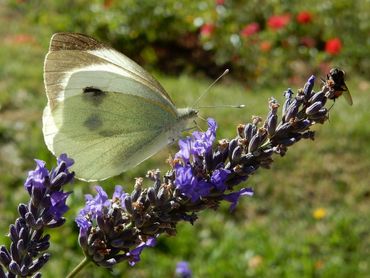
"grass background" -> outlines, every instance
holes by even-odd
[[[248,185],[255,188],[255,197],[243,199],[235,211],[231,215],[226,204],[217,211],[207,211],[200,213],[200,219],[193,226],[182,222],[178,227],[178,236],[169,238],[162,236],[157,247],[143,251],[142,261],[132,269],[125,262],[116,267],[110,275],[114,277],[172,277],[176,262],[182,260],[189,261],[195,277],[334,277],[369,277],[370,267],[370,223],[369,219],[370,205],[369,171],[370,167],[370,143],[369,81],[348,72],[348,82],[354,101],[354,107],[348,107],[343,99],[338,100],[330,114],[330,121],[323,126],[314,127],[318,134],[315,141],[303,141],[294,146],[284,158],[277,158],[271,170],[261,170],[248,181]],[[43,159],[51,166],[55,164],[55,160],[44,145],[41,129],[42,110],[46,102],[42,77],[43,60],[48,48],[48,41],[54,30],[50,30],[47,25],[36,26],[27,21],[25,17],[4,5],[0,5],[0,139],[0,218],[1,244],[9,244],[6,234],[8,226],[17,216],[16,207],[21,202],[27,202],[27,195],[23,187],[27,172],[34,168],[33,158]],[[234,136],[236,124],[248,122],[252,115],[266,115],[268,97],[273,96],[283,103],[282,92],[291,85],[285,81],[271,89],[266,83],[265,89],[252,90],[225,77],[206,97],[202,102],[208,105],[227,103],[246,104],[246,109],[205,109],[200,112],[203,117],[214,117],[219,123],[218,139]],[[51,260],[43,269],[44,277],[63,277],[83,258],[77,243],[78,230],[73,220],[77,212],[83,205],[83,194],[92,193],[93,185],[77,181],[66,189],[75,191],[69,201],[71,209],[66,215],[67,223],[62,228],[52,231]],[[175,78],[160,74],[154,74],[171,95],[179,108],[189,105],[204,91],[211,81],[200,77],[180,76]],[[131,192],[134,177],[143,176],[148,169],[155,168],[166,169],[165,160],[169,153],[176,153],[176,146],[172,146],[134,169],[115,178],[100,183],[106,190],[112,192],[114,184],[122,184],[127,191]],[[109,275],[108,271],[89,265],[80,277],[104,277]],[[315,216],[319,209],[322,217]]]

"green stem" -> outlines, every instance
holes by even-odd
[[[79,272],[81,270],[90,262],[86,257],[68,274],[66,278],[72,278],[76,276]]]

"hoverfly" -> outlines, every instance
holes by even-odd
[[[330,95],[328,98],[334,100],[339,97],[343,94],[344,97],[349,105],[352,105],[353,103],[351,95],[347,86],[344,79],[345,73],[344,71],[336,68],[330,70],[329,74],[327,74],[327,78],[324,82],[330,89]]]

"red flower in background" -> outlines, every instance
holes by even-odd
[[[306,11],[301,11],[296,17],[297,22],[301,24],[306,24],[311,22],[312,20],[312,14],[310,12]]]
[[[256,21],[245,26],[240,33],[241,33],[241,36],[246,37],[250,36],[256,33],[260,30],[260,27],[258,23]]]
[[[267,24],[270,28],[276,30],[280,29],[284,27],[289,23],[291,18],[290,14],[285,14],[283,15],[274,15],[269,18]]]
[[[224,5],[225,1],[226,0],[216,0],[216,5]]]
[[[271,50],[272,46],[271,42],[269,41],[262,41],[260,44],[260,50],[263,52],[269,52]]]
[[[340,53],[342,48],[342,43],[340,39],[338,38],[334,38],[329,40],[328,40],[325,45],[325,52],[332,55],[336,55]]]
[[[203,36],[207,37],[211,36],[215,29],[215,26],[213,24],[209,23],[205,23],[205,24],[201,26],[200,33]]]

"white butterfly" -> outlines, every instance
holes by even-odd
[[[57,33],[52,36],[49,51],[45,58],[44,73],[44,79],[48,101],[43,116],[43,129],[44,139],[48,148],[54,155],[58,156],[62,153],[66,153],[75,160],[72,170],[76,171],[76,176],[80,179],[88,181],[102,180],[120,173],[135,166],[157,152],[179,136],[186,126],[188,120],[196,117],[197,111],[189,108],[177,109],[169,96],[160,84],[140,66],[124,55],[86,35],[71,33]]]

